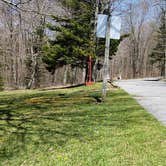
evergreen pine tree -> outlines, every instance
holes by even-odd
[[[153,50],[151,56],[150,54],[151,61],[154,65],[154,63],[158,64],[158,68],[159,67],[161,72],[161,76],[164,76],[165,78],[166,72],[165,74],[166,70],[165,72],[166,64],[166,11],[163,7],[162,10],[162,11],[160,19],[160,24],[159,28],[157,32],[157,42],[156,46]]]
[[[70,0],[72,1],[63,2],[64,5],[68,7],[72,14],[71,18],[69,18],[61,19],[54,16],[53,17],[54,20],[58,22],[61,26],[49,25],[48,26],[49,30],[53,31],[57,34],[55,39],[51,40],[50,39],[48,43],[43,46],[43,60],[47,65],[47,69],[53,74],[56,68],[63,66],[67,64],[71,64],[72,67],[78,66],[82,68],[86,67],[87,63],[87,60],[89,56],[93,56],[92,54],[91,39],[91,35],[93,31],[93,26],[91,21],[93,16],[93,10],[91,10],[93,5],[91,3],[82,1]]]
[[[52,39],[48,39],[48,41],[43,47],[43,61],[46,65],[47,70],[54,74],[55,70],[59,67],[69,64],[73,67],[77,67],[84,68],[88,69],[87,62],[90,55],[93,60],[98,56],[104,56],[105,39],[98,40],[98,45],[96,48],[94,41],[94,29],[95,11],[95,7],[94,2],[90,1],[83,0],[77,1],[79,0],[69,0],[67,1],[61,1],[64,6],[69,10],[71,14],[71,18],[61,18],[53,16],[53,19],[60,24],[60,26],[49,24],[48,29],[56,34],[56,38]],[[111,40],[110,55],[110,60],[112,55],[114,55],[120,42],[121,41],[115,40]],[[100,65],[101,70],[102,65]],[[93,50],[96,49],[96,51]]]

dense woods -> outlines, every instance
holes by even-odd
[[[166,37],[165,28],[166,17],[164,12],[166,8],[165,1],[140,1],[134,4],[132,3],[128,3],[128,11],[123,18],[124,18],[126,27],[125,31],[130,34],[129,37],[124,39],[121,43],[118,50],[117,55],[113,60],[111,65],[112,67],[112,74],[115,76],[120,75],[124,78],[133,78],[148,77],[165,76],[164,72],[165,68],[165,52],[166,48],[165,41]],[[158,47],[158,52],[154,51],[154,47]],[[157,45],[161,42],[162,37],[162,47]],[[161,29],[162,26],[162,31]],[[159,54],[160,51],[160,56]]]
[[[107,14],[108,10],[107,5],[110,1],[106,0],[83,0],[79,1],[75,0],[69,0],[65,1],[61,0],[0,0],[0,90],[2,86],[6,89],[24,89],[39,88],[51,86],[82,83],[87,79],[88,66],[87,63],[90,55],[93,60],[93,80],[100,80],[102,77],[102,69],[105,43],[105,39],[98,39],[95,37],[96,29],[96,19],[97,13],[102,13]],[[125,37],[120,40],[111,40],[110,53],[110,73],[111,79],[120,75],[124,78],[134,78],[165,75],[166,30],[165,26],[166,18],[165,0],[140,0],[135,2],[128,0],[112,0],[112,15],[120,15],[123,21],[121,35]]]

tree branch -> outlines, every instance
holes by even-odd
[[[53,16],[50,14],[42,13],[38,11],[34,10],[29,10],[22,8],[21,9],[18,5],[27,3],[31,1],[32,0],[25,1],[27,2],[19,3],[16,4],[6,0],[1,0],[1,1],[10,6],[13,6],[17,12],[17,10],[24,12],[34,13],[39,15],[48,16]]]

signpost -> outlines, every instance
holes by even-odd
[[[104,15],[100,14],[98,16],[97,31],[96,36],[100,38],[106,38],[105,45],[105,53],[103,69],[103,77],[102,94],[102,100],[104,101],[106,96],[107,86],[107,82],[110,78],[109,77],[109,58],[110,42],[110,38],[113,39],[120,39],[120,33],[121,21],[119,17],[115,16],[111,17],[111,2],[110,0],[109,9],[109,13],[108,15]]]
[[[110,38],[113,39],[120,39],[120,33],[121,25],[121,21],[120,17],[116,16],[112,16],[110,22]],[[97,32],[96,35],[98,38],[105,38],[106,36],[106,28],[108,19],[108,15],[100,14],[98,14]]]

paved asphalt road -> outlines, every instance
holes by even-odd
[[[120,80],[122,81],[118,81],[115,83],[130,94],[134,96],[134,97],[145,109],[156,117],[160,122],[166,126],[166,82],[158,81],[153,81],[147,80],[149,81],[139,80]]]

